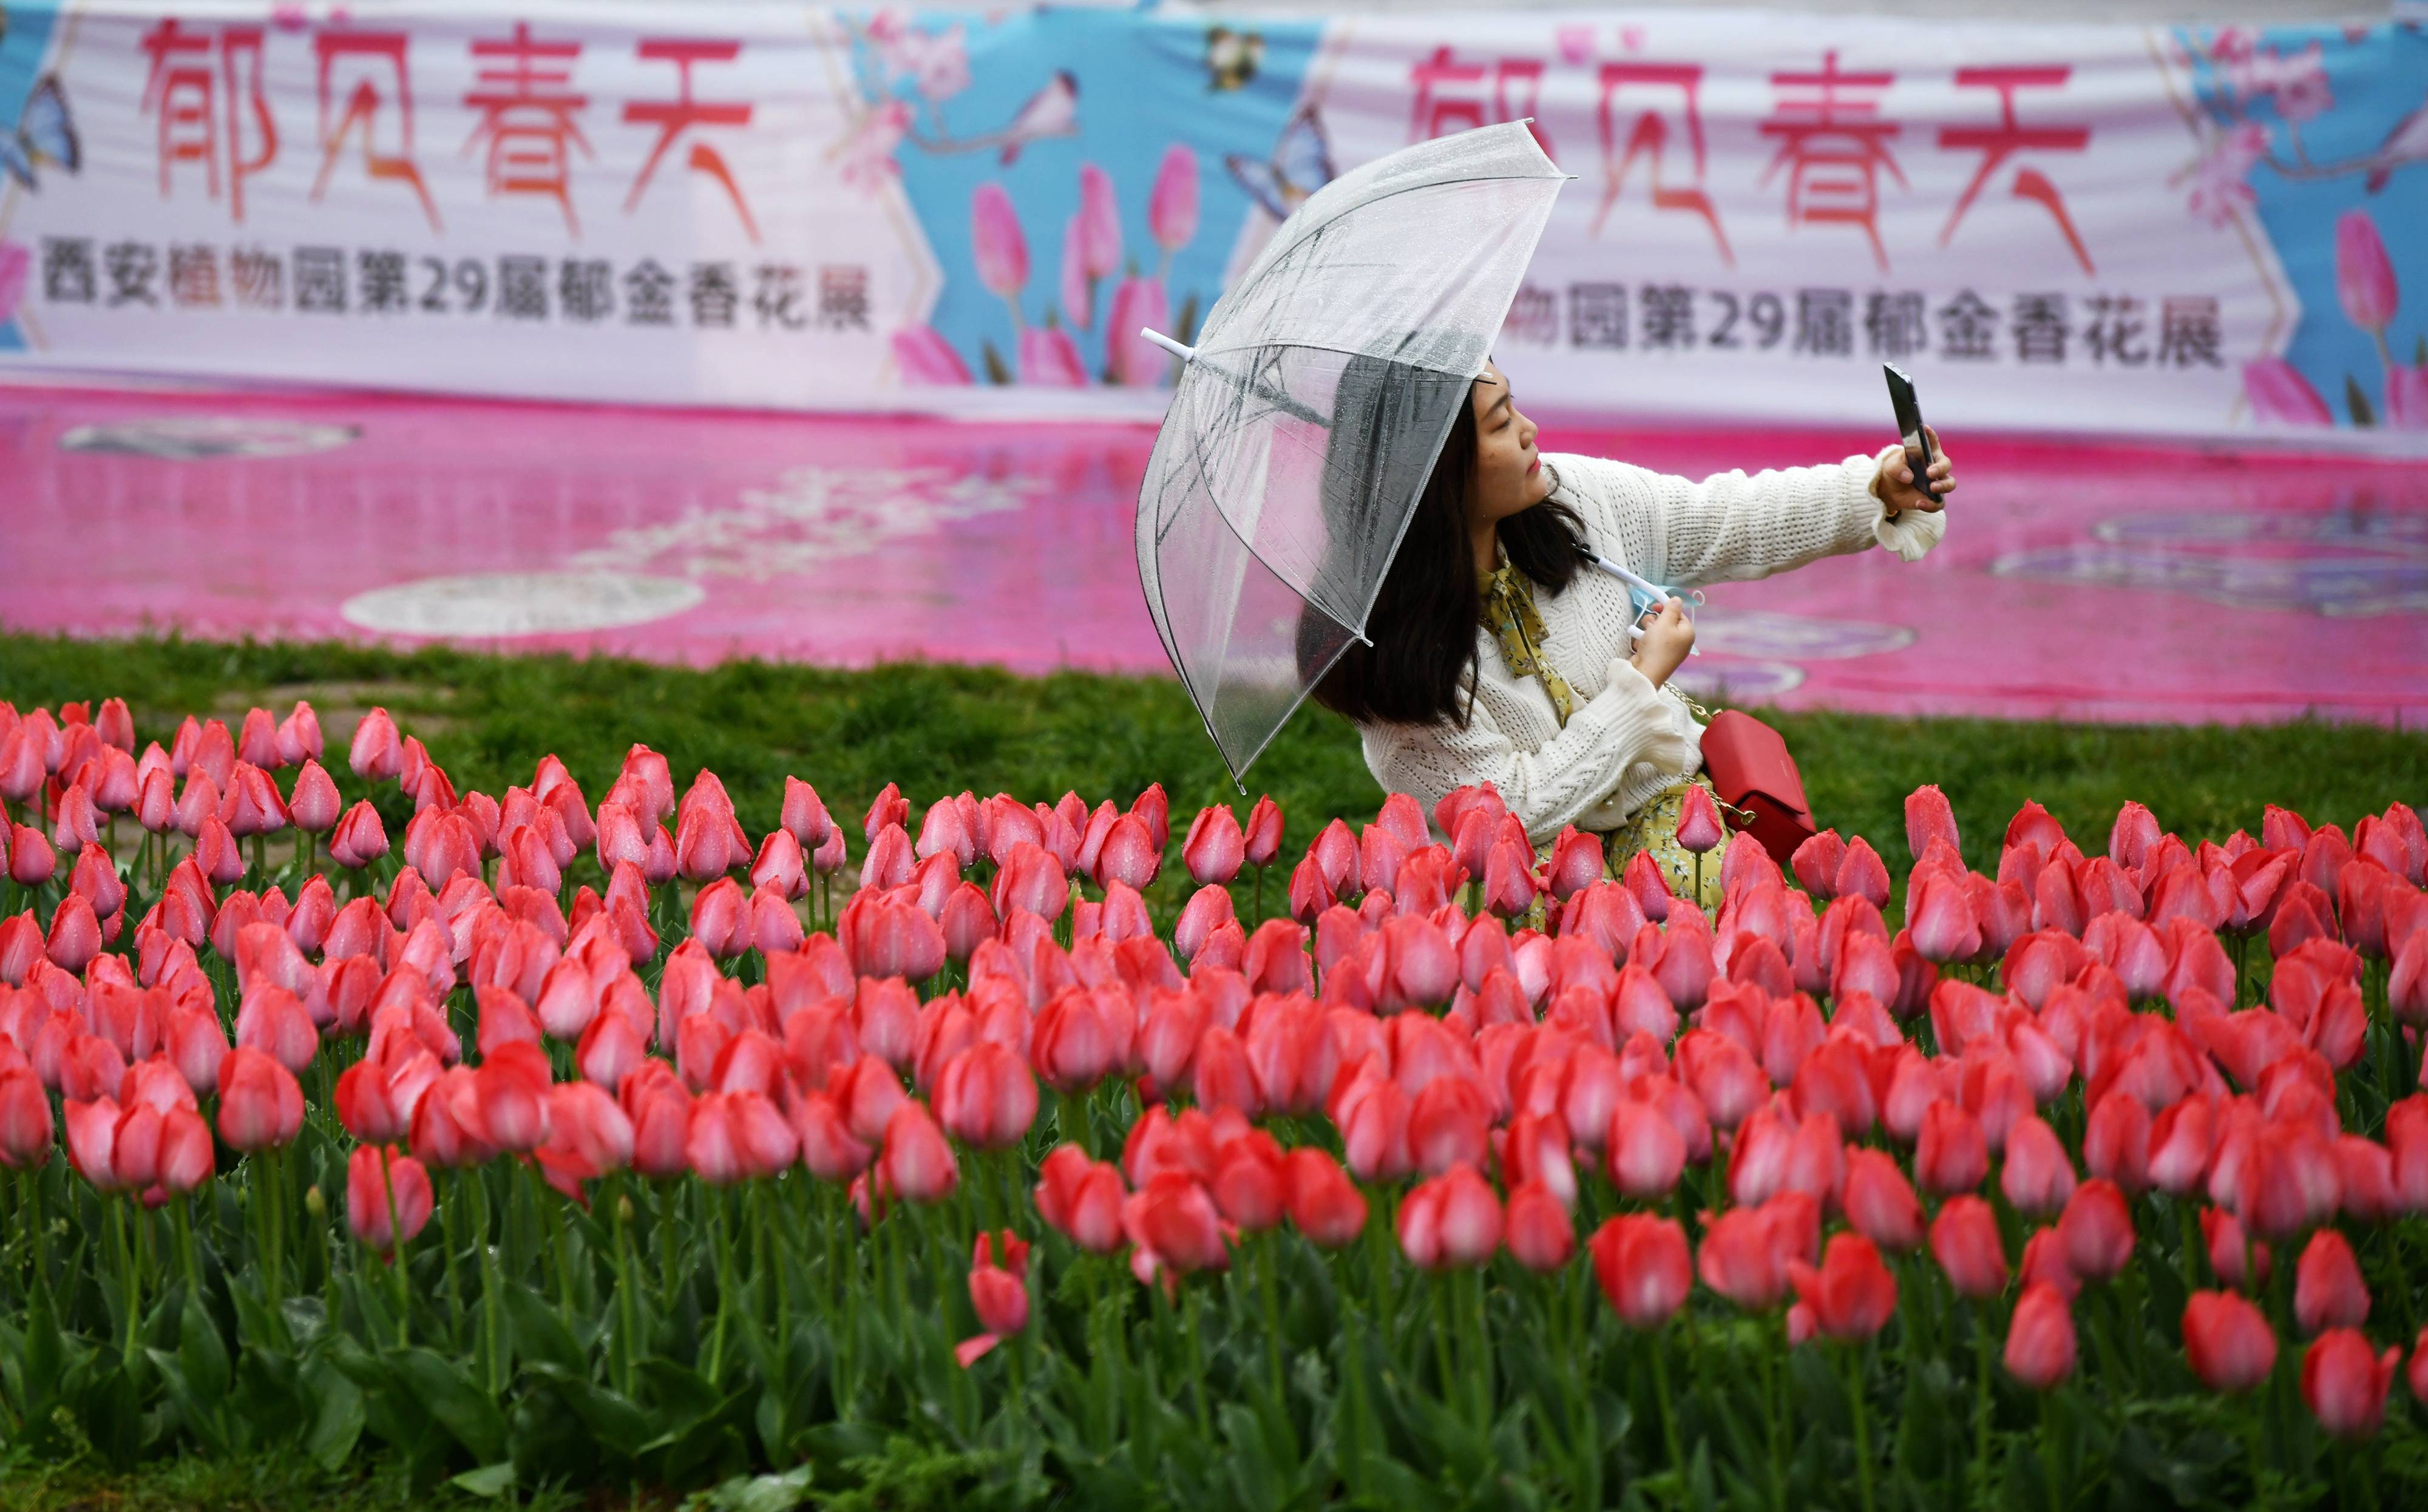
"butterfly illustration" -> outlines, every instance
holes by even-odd
[[[1206,56],[1209,92],[1221,92],[1239,89],[1255,77],[1264,51],[1264,40],[1259,33],[1236,31],[1222,25],[1213,25],[1206,32]]]
[[[74,174],[80,170],[81,149],[66,99],[56,75],[45,75],[35,85],[14,131],[0,130],[0,169],[29,189],[37,188],[35,164],[47,162]]]
[[[1237,154],[1225,154],[1225,164],[1233,179],[1272,218],[1283,221],[1300,205],[1337,175],[1327,138],[1313,106],[1304,106],[1287,122],[1269,161],[1260,161]]]

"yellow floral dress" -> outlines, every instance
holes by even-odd
[[[1639,851],[1650,855],[1676,896],[1697,896],[1705,910],[1716,910],[1721,900],[1720,873],[1730,835],[1724,829],[1722,844],[1699,858],[1678,843],[1677,830],[1687,788],[1711,785],[1706,776],[1682,777],[1638,808],[1620,828],[1605,835],[1605,875],[1614,879],[1622,876],[1629,861]],[[1577,704],[1572,689],[1540,651],[1548,636],[1533,596],[1533,583],[1502,554],[1493,571],[1478,576],[1485,620],[1493,632],[1505,664],[1515,676],[1533,676],[1543,685],[1560,725],[1565,728]],[[1674,697],[1682,697],[1673,681],[1664,686]],[[1539,858],[1549,860],[1549,845],[1538,849]]]

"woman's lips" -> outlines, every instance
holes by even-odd
[[[1526,472],[1530,477],[1539,470],[1541,464],[1541,459],[1539,455],[1530,463]]]

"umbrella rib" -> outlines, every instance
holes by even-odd
[[[1270,243],[1258,261],[1275,264],[1294,254],[1309,238],[1322,234],[1347,216],[1401,195],[1472,183],[1526,182],[1567,182],[1575,177],[1560,172],[1546,159],[1550,173],[1477,173],[1456,178],[1431,178],[1378,193],[1331,216],[1283,244],[1278,251]],[[1269,266],[1260,270],[1252,270],[1252,278],[1244,279],[1234,294],[1245,292],[1272,269]]]

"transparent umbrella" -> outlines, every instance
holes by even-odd
[[[1208,315],[1193,349],[1148,331],[1185,362],[1141,485],[1136,541],[1141,586],[1164,646],[1236,781],[1350,643],[1357,641],[1435,457],[1487,358],[1565,179],[1520,121],[1416,144],[1343,174],[1305,201]]]

